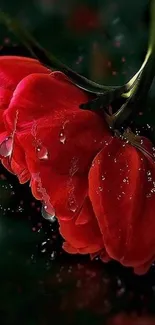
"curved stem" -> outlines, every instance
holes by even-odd
[[[155,51],[155,0],[152,0],[150,6],[150,28],[149,43],[149,49],[153,54]]]
[[[128,98],[126,103],[112,116],[112,124],[114,128],[118,128],[126,121],[132,116],[136,114],[138,109],[140,105],[144,105],[150,88],[155,75],[155,0],[152,0],[150,6],[150,21],[149,40],[147,53],[144,61],[140,69],[134,77],[130,80],[128,84],[131,86],[138,76],[139,76],[139,81],[132,87],[130,91],[125,94],[122,94],[122,97],[124,97]]]
[[[144,105],[155,74],[155,56],[153,55],[152,54],[147,62],[145,67],[141,75],[141,77],[137,86],[135,90],[132,94],[128,99],[126,103],[122,105],[122,107],[112,116],[113,128],[118,128],[132,116],[136,114],[139,109],[139,107],[141,107]]]

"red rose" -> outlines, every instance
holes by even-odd
[[[0,57],[0,112],[1,116],[0,125],[0,148],[1,160],[4,166],[18,176],[20,183],[24,183],[30,180],[32,192],[36,199],[42,200],[46,211],[53,215],[55,210],[60,226],[60,231],[65,240],[64,249],[70,253],[88,253],[92,256],[99,255],[104,262],[114,258],[124,265],[134,267],[135,273],[145,273],[154,259],[155,251],[155,219],[154,215],[155,201],[154,197],[155,187],[155,172],[154,163],[135,148],[112,136],[103,118],[92,112],[79,109],[79,105],[89,100],[88,95],[71,83],[65,75],[60,72],[52,72],[41,65],[38,61],[26,58],[14,57]],[[149,141],[144,139],[147,150],[151,151],[151,145]]]

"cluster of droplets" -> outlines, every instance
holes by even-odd
[[[11,207],[3,207],[5,206],[0,204],[0,210],[1,210],[3,215],[7,215],[8,212],[14,213],[15,211],[16,210],[9,208]]]
[[[42,141],[38,138],[37,137],[37,123],[35,120],[32,125],[31,132],[32,135],[34,139],[34,142],[33,142],[36,152],[36,156],[37,156],[39,160],[48,160],[49,158],[49,153],[47,149],[42,143]]]
[[[152,176],[152,173],[149,169],[147,172],[147,180],[150,184],[150,187],[148,193],[146,195],[147,198],[151,198],[152,196],[155,192],[155,181]]]
[[[127,176],[123,179],[123,183],[125,183],[129,184],[129,177]]]
[[[152,154],[155,159],[155,147],[152,147]]]
[[[37,173],[32,175],[33,179],[35,179],[38,185],[37,184],[37,189],[38,191],[41,195],[43,203],[42,210],[42,214],[44,218],[52,222],[55,220],[55,210],[53,206],[50,201],[50,198],[46,191],[46,190],[42,185],[41,176],[40,178],[40,173]]]
[[[68,196],[68,207],[70,211],[74,213],[76,212],[78,208],[78,204],[75,195],[75,189],[73,180],[73,176],[75,175],[79,168],[78,165],[78,159],[77,157],[73,157],[71,161],[71,163],[69,171],[69,178],[67,182]]]
[[[59,139],[60,143],[65,144],[66,142],[66,133],[65,129],[67,124],[68,124],[68,122],[70,121],[66,120],[62,127],[62,129],[60,131],[59,135]]]

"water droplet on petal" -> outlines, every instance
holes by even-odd
[[[55,212],[54,208],[51,206],[53,205],[49,206],[45,205],[47,204],[43,204],[41,212],[44,219],[45,219],[53,223],[54,222],[56,221]]]
[[[74,199],[71,200],[70,198],[69,203],[69,210],[73,212],[76,212],[78,207]]]
[[[0,156],[5,157],[7,157],[11,155],[13,148],[13,139],[12,137],[8,137],[4,139],[0,145]]]
[[[42,160],[46,160],[50,157],[48,157],[48,152],[46,147],[42,146],[37,146],[36,151],[37,151],[37,155],[38,159]]]
[[[63,144],[65,144],[66,140],[66,138],[64,130],[61,130],[60,134],[59,135],[60,142]]]

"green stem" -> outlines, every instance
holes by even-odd
[[[115,129],[116,128],[117,129],[132,116],[137,114],[137,111],[145,105],[147,96],[155,75],[155,56],[153,55],[152,54],[147,62],[145,67],[142,73],[138,84],[135,90],[124,105],[114,114],[113,113],[112,120],[113,128]]]
[[[130,85],[116,86],[108,86],[102,85],[92,81],[81,75],[80,75],[64,64],[56,58],[53,54],[49,52],[40,45],[27,30],[26,31],[23,27],[19,22],[12,18],[11,18],[6,14],[0,10],[0,22],[6,25],[8,29],[12,31],[30,52],[32,56],[38,59],[39,59],[41,58],[41,62],[53,69],[59,70],[65,73],[76,86],[86,91],[96,95],[101,95],[105,93],[107,91],[113,90],[115,89],[124,92],[126,92],[130,90]]]
[[[155,0],[153,0],[151,1],[150,10],[150,28],[149,43],[148,49],[153,53],[155,53]]]
[[[134,77],[130,80],[128,84],[131,88],[132,83],[137,79],[139,75],[139,81],[132,87],[130,91],[125,94],[122,94],[122,97],[124,97],[128,98],[127,102],[112,116],[112,122],[113,128],[118,128],[132,116],[136,114],[139,108],[140,107],[141,107],[145,104],[148,93],[155,75],[155,0],[152,0],[150,6],[150,21],[149,40],[147,53],[144,61],[140,69]]]
[[[151,54],[155,53],[155,0],[152,0],[150,6],[150,22],[149,33],[149,37],[148,48],[146,56],[144,61],[138,72],[137,72],[127,84],[130,90],[126,93],[121,95],[123,96],[121,97],[128,98],[133,94],[135,87],[132,87],[133,84],[137,78],[143,70],[145,67],[151,55]]]

